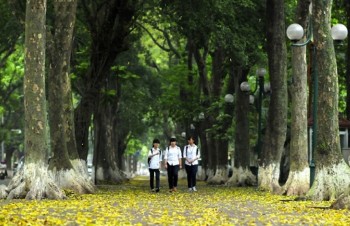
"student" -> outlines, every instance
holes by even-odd
[[[153,142],[153,146],[150,150],[148,154],[148,158],[150,177],[150,187],[152,192],[159,192],[160,190],[160,163],[162,160],[162,154],[160,149],[159,146],[160,143],[158,139],[154,139]],[[156,186],[154,190],[154,187],[154,173],[156,177]]]
[[[195,145],[195,140],[193,136],[189,136],[187,140],[189,144],[185,146],[184,149],[183,157],[185,158],[185,168],[187,175],[188,188],[190,192],[195,191],[197,191],[196,186],[196,176],[198,169],[198,159],[200,159],[200,152],[196,144]]]
[[[178,176],[178,172],[182,167],[182,157],[181,150],[176,144],[176,139],[171,137],[170,141],[170,145],[166,150],[164,156],[164,163],[165,167],[167,170],[168,177],[169,191],[172,192],[176,192],[177,190]]]

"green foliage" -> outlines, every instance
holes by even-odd
[[[23,89],[22,91],[23,81],[24,67],[23,60],[24,62],[23,48],[19,45],[13,53],[9,55],[5,55],[9,53],[2,54],[1,57],[4,61],[4,67],[0,68],[0,117],[3,116],[4,123],[0,129],[0,140],[5,141],[6,146],[10,147],[15,145],[18,146],[23,140],[23,134],[17,135],[10,131],[13,129],[23,129]]]
[[[127,146],[126,151],[125,153],[129,155],[131,155],[135,154],[139,152],[140,155],[140,150],[142,150],[143,146],[144,146],[141,140],[136,138],[132,138],[128,140],[128,142]]]

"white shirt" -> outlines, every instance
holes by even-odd
[[[160,163],[162,160],[162,154],[160,149],[159,148],[155,149],[153,148],[149,151],[148,156],[149,157],[152,156],[152,157],[151,158],[149,166],[150,169],[159,169],[160,167]],[[153,154],[157,154],[155,155]],[[155,156],[153,156],[152,155],[153,155]]]
[[[182,158],[181,149],[177,146],[174,147],[170,146],[166,149],[164,156],[164,159],[168,161],[166,162],[170,165],[179,165],[179,159],[181,159]]]
[[[187,145],[184,147],[184,151],[183,156],[186,160],[185,163],[187,165],[198,165],[198,159],[200,159],[200,151],[197,145],[193,144],[191,145]],[[196,159],[196,160],[191,163],[187,161],[187,159],[189,160]]]

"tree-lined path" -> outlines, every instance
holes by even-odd
[[[100,186],[96,194],[84,195],[73,195],[67,191],[68,199],[57,201],[50,200],[34,201],[22,200],[0,201],[0,225],[350,225],[350,211],[328,209],[330,202],[292,201],[293,197],[277,196],[252,188],[236,188],[224,186],[209,186],[200,180],[197,193],[187,193],[186,180],[180,180],[178,192],[169,194],[166,184],[166,177],[161,178],[161,193],[150,193],[149,188],[149,182],[147,177],[138,177],[121,185]]]

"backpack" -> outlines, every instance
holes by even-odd
[[[148,157],[147,162],[148,162],[148,166],[150,166],[150,163],[153,156],[152,157]],[[152,155],[153,153],[153,148],[150,149],[151,153]],[[161,149],[159,149],[159,155],[161,155]]]

